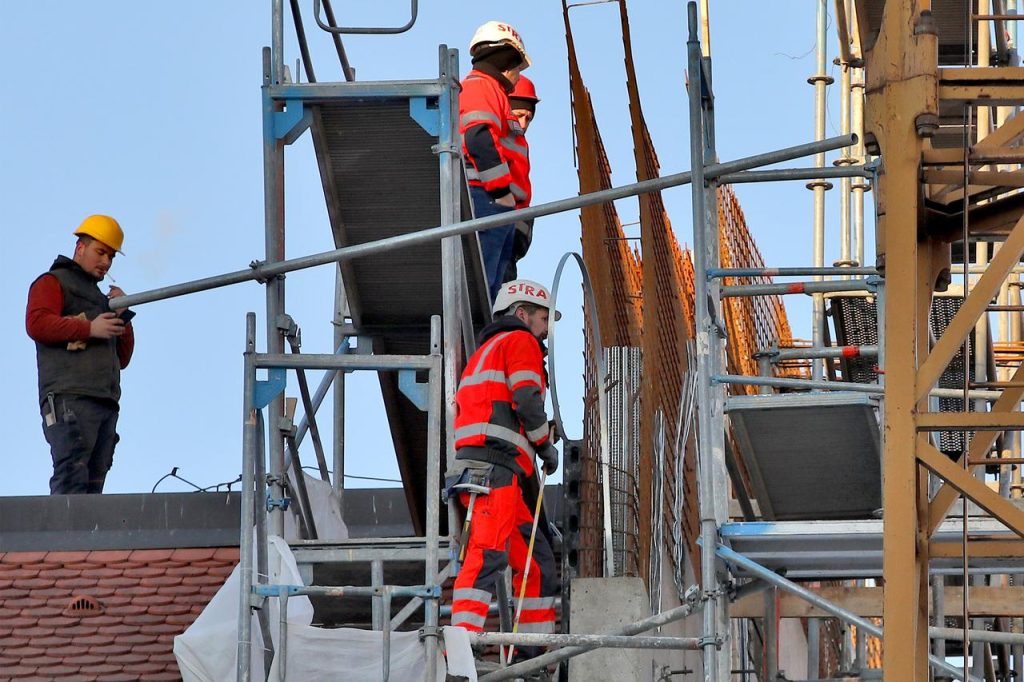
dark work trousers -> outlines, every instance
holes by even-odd
[[[102,492],[106,476],[112,464],[115,447],[119,439],[116,428],[119,413],[117,404],[112,401],[72,395],[53,395],[54,414],[50,416],[50,400],[45,400],[42,406],[44,436],[50,446],[53,463],[53,475],[50,480],[50,494],[97,494]]]
[[[515,231],[515,225],[511,223],[478,232],[478,236],[485,267],[485,271],[492,303],[505,280],[504,276],[509,264],[512,260]],[[483,188],[478,186],[470,186],[470,191],[475,219],[512,211],[515,209],[497,204]]]

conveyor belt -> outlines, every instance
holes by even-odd
[[[337,99],[312,104],[313,114],[311,128],[336,247],[355,245],[440,225],[440,162],[433,149],[439,138],[428,132],[410,115],[413,98],[394,95]],[[356,334],[373,338],[374,352],[390,354],[429,354],[430,316],[442,314],[441,246],[434,242],[347,261],[340,266]],[[426,414],[420,411],[399,391],[394,373],[381,373],[380,380],[397,457],[415,527],[422,533],[426,494]],[[477,329],[490,318],[489,303],[477,238],[473,234],[462,238],[474,325]],[[470,217],[468,198],[463,185],[463,217]]]

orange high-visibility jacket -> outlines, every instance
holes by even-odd
[[[531,196],[529,181],[529,151],[520,125],[511,112],[507,92],[497,78],[474,68],[463,81],[460,99],[460,131],[463,140],[462,149],[469,184],[482,187],[496,198],[512,193],[518,206],[528,206]]]
[[[545,445],[549,438],[549,426],[544,407],[546,384],[542,344],[518,318],[505,316],[488,325],[481,334],[482,343],[467,363],[456,395],[455,442],[457,458],[481,460],[499,464],[525,476],[532,476],[534,451]]]

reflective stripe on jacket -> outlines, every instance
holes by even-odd
[[[463,81],[460,97],[460,129],[467,179],[470,185],[480,186],[489,192],[499,192],[506,189],[513,194],[518,206],[528,206],[530,198],[528,147],[519,124],[512,114],[506,90],[496,78],[474,68]]]
[[[456,395],[455,446],[457,450],[467,449],[477,459],[483,451],[489,460],[501,464],[526,475],[532,475],[534,451],[548,442],[549,430],[544,405],[546,386],[541,343],[517,318],[503,317],[491,325],[498,331],[486,339],[469,359]]]

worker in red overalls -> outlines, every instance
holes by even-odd
[[[514,157],[510,166],[513,184],[523,188],[525,197],[517,199],[515,209],[528,208],[532,199],[532,184],[530,178],[530,168],[529,147],[525,134],[536,113],[536,106],[539,101],[533,81],[521,74],[509,96],[511,112],[518,122],[522,131],[518,141],[526,151],[523,155]],[[512,253],[502,281],[508,282],[518,278],[517,264],[526,254],[531,244],[534,219],[515,221],[514,228]]]
[[[473,500],[473,511],[464,562],[454,584],[452,624],[476,632],[482,631],[497,583],[507,566],[512,566],[514,593],[520,594],[533,522],[533,506],[524,499],[524,491],[536,492],[534,456],[539,456],[545,473],[555,472],[559,462],[544,404],[546,377],[544,359],[550,309],[550,294],[546,288],[527,279],[504,283],[494,305],[495,320],[482,330],[477,351],[469,358],[456,397],[455,439],[456,463],[448,480],[469,480],[490,490]],[[527,633],[553,633],[555,618],[555,597],[559,591],[553,555],[545,528],[537,530],[518,630]],[[464,508],[471,506],[468,492],[459,495]],[[537,653],[526,649],[524,657]]]
[[[511,168],[525,163],[528,170],[528,150],[525,145],[520,124],[511,111],[509,97],[522,71],[531,63],[519,34],[510,24],[490,20],[478,28],[469,44],[473,68],[463,81],[460,99],[460,131],[463,141],[462,149],[475,217],[480,218],[514,210],[518,202],[529,201],[528,188],[517,183]],[[513,252],[515,225],[507,224],[481,231],[479,236],[491,300],[497,296]]]

